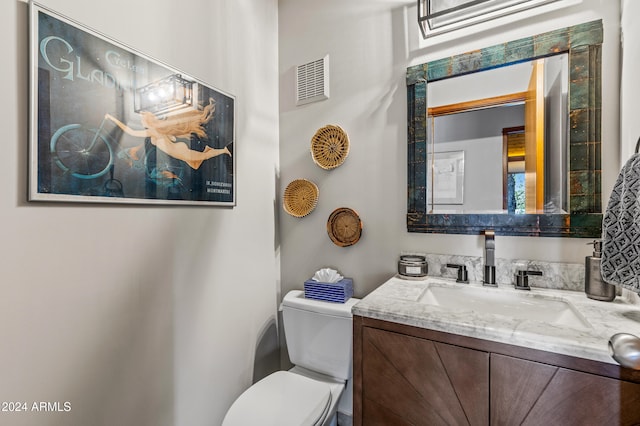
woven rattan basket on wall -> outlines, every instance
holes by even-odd
[[[295,217],[303,217],[309,214],[316,206],[318,198],[319,192],[317,185],[310,181],[303,179],[297,179],[288,184],[283,195],[283,209],[289,214]]]
[[[314,162],[320,167],[327,170],[335,168],[341,165],[345,160],[349,152],[349,140],[345,131],[337,125],[326,125],[318,130],[313,137],[311,141],[311,151]]]

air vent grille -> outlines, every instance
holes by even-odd
[[[323,58],[296,67],[296,87],[297,105],[301,105],[322,100],[328,99],[329,95],[329,78],[328,69],[329,57],[328,55]]]

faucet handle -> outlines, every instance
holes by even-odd
[[[466,266],[461,264],[456,264],[448,263],[445,265],[449,268],[457,268],[457,278],[456,282],[463,283],[469,283],[468,276],[468,272]]]
[[[531,289],[528,283],[528,275],[536,275],[541,276],[544,274],[540,271],[530,270],[518,270],[514,276],[515,280],[514,285],[516,289],[525,290],[531,290]]]

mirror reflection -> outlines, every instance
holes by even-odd
[[[568,56],[566,53],[484,71],[427,83],[427,134],[429,145],[427,156],[427,212],[432,213],[483,213],[533,214],[538,213],[569,214],[568,151],[568,89],[569,81]]]

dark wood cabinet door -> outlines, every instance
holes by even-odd
[[[384,425],[487,425],[489,421],[489,354],[484,352],[363,326],[362,334],[362,424],[367,426]]]
[[[571,370],[531,361],[491,353],[490,372],[491,425],[563,425],[595,426],[608,425],[640,425],[640,384],[633,383]]]

